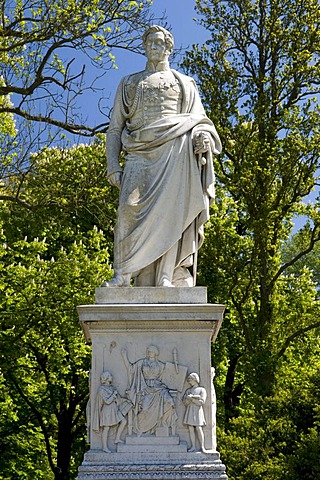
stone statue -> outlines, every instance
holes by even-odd
[[[216,394],[214,384],[213,384],[215,376],[215,368],[211,366],[211,371],[212,391],[212,427],[213,445],[213,449],[215,452],[217,447],[216,426],[216,413],[217,407],[216,398]]]
[[[86,405],[86,421],[87,433],[87,437],[86,439],[87,443],[91,444],[91,394]],[[91,392],[91,370],[90,368],[89,373],[88,381],[89,385],[89,392]]]
[[[211,155],[221,153],[221,143],[215,128],[205,113],[194,80],[170,68],[168,58],[173,48],[173,38],[170,32],[159,26],[150,26],[142,37],[147,61],[146,70],[123,77],[117,91],[107,136],[107,171],[109,182],[120,189],[119,205],[115,229],[114,260],[114,278],[101,286],[117,287],[129,286],[131,278],[135,278],[135,286],[193,286],[195,282],[197,251],[203,241],[203,224],[209,219],[209,206],[214,198],[214,173]],[[121,150],[124,155],[124,168],[118,163]],[[193,266],[192,274],[187,268]]]
[[[93,430],[100,432],[102,429],[102,450],[108,453],[111,453],[107,446],[108,440],[109,430],[111,426],[117,426],[116,437],[114,443],[122,443],[121,435],[127,423],[125,416],[132,407],[132,404],[126,399],[121,397],[116,389],[112,384],[113,379],[111,374],[108,370],[102,373],[100,378],[101,384],[98,390],[96,400],[93,423]]]
[[[129,387],[127,391],[128,397],[134,406],[133,431],[139,435],[146,433],[154,434],[158,427],[165,427],[174,429],[177,417],[174,400],[172,392],[162,381],[162,377],[165,367],[165,363],[159,361],[159,348],[153,345],[149,345],[146,351],[146,358],[141,359],[133,363],[129,363],[127,352],[124,348],[121,352],[128,372],[129,380]]]
[[[202,452],[206,453],[207,451],[204,446],[204,438],[203,427],[206,423],[203,406],[206,401],[207,395],[205,388],[201,387],[198,373],[192,373],[188,375],[187,380],[191,387],[186,390],[182,400],[186,408],[186,410],[183,422],[188,426],[191,444],[191,448],[187,451],[192,452],[196,452],[196,432],[197,434]]]

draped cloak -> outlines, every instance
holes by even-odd
[[[172,427],[175,423],[177,419],[174,402],[168,388],[162,381],[162,375],[165,365],[161,362],[157,360],[152,362],[147,359],[141,359],[136,362],[129,365],[129,382],[128,397],[135,407],[134,410],[135,413],[133,421],[134,431],[139,434],[148,432],[153,433],[158,426],[165,426]]]
[[[209,218],[209,207],[214,198],[214,172],[211,154],[221,153],[220,139],[212,122],[205,114],[194,80],[174,70],[170,70],[178,81],[182,92],[181,111],[174,114],[167,115],[136,128],[130,124],[131,112],[127,101],[125,86],[130,76],[123,79],[119,86],[108,133],[107,141],[121,130],[121,142],[125,157],[125,163],[121,186],[115,233],[114,268],[121,274],[130,273],[134,276],[165,254],[174,245],[179,242],[178,252],[175,266],[190,266],[190,259],[203,242],[203,225]],[[210,150],[205,154],[206,162],[201,168],[199,156],[194,154],[193,138],[199,132],[208,132],[210,136]],[[138,94],[134,104],[135,110],[142,108],[141,99]],[[108,164],[108,174],[113,173],[121,168]]]
[[[118,401],[114,397],[114,393],[118,393],[117,392],[116,388],[111,385],[101,385],[98,390],[96,401],[96,407],[94,412],[93,425],[93,430],[98,431],[100,427],[116,425],[124,419],[124,417],[121,412],[119,408]]]

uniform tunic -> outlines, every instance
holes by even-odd
[[[113,395],[118,392],[115,387],[111,385],[101,385],[98,390],[97,395],[93,429],[99,431],[100,427],[116,425],[125,419],[121,412],[118,405],[118,398]]]
[[[197,387],[193,387],[187,390],[184,395],[183,401],[186,406],[186,410],[184,418],[184,424],[194,426],[202,426],[206,425],[203,407],[207,396],[205,388],[198,386]],[[189,393],[190,394],[196,395],[200,397],[199,399],[192,399],[188,398]]]

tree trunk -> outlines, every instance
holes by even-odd
[[[224,393],[225,419],[226,426],[230,420],[236,416],[236,408],[239,404],[241,394],[243,390],[243,385],[239,384],[234,387],[235,376],[237,364],[240,357],[238,354],[235,358],[230,358],[229,365],[226,377]]]
[[[69,409],[65,407],[62,412],[59,416],[58,423],[58,431],[57,454],[57,465],[54,473],[55,477],[54,476],[55,480],[70,480],[70,462],[71,458],[72,436],[72,415]]]

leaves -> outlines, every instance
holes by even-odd
[[[120,1],[101,2],[96,0],[84,1],[68,1],[56,0],[48,2],[41,0],[36,3],[30,0],[23,3],[7,1],[1,2],[1,20],[0,25],[2,42],[0,49],[0,59],[2,78],[0,89],[0,96],[15,95],[14,104],[0,102],[0,114],[9,113],[30,121],[45,123],[72,133],[92,136],[106,129],[107,121],[97,126],[90,126],[79,114],[76,107],[77,98],[88,90],[94,91],[94,83],[89,82],[85,66],[89,64],[91,70],[95,68],[96,72],[91,78],[100,77],[102,73],[114,65],[114,51],[124,48],[135,52],[139,51],[141,34],[149,22],[149,11],[150,1],[132,2],[128,0]]]
[[[223,142],[223,153],[215,162],[217,182],[217,201],[206,229],[206,242],[199,259],[200,282],[209,286],[210,301],[225,303],[227,307],[226,319],[213,350],[213,361],[217,366],[218,398],[223,399],[219,424],[223,427],[221,451],[229,468],[228,475],[235,479],[317,478],[317,459],[311,454],[308,468],[298,466],[294,459],[308,444],[312,453],[317,447],[316,437],[318,400],[310,388],[311,378],[318,374],[317,362],[319,323],[318,243],[320,239],[319,205],[305,202],[316,185],[319,166],[319,28],[320,15],[317,1],[290,2],[286,0],[238,1],[209,0],[197,3],[199,22],[211,35],[204,46],[196,46],[185,56],[184,65],[186,72],[196,76],[207,112],[216,125]],[[309,221],[301,232],[291,240],[295,216],[305,214]],[[299,393],[294,388],[296,375],[299,379]],[[301,427],[304,420],[308,428]],[[301,393],[308,392],[307,399]]]
[[[9,198],[0,204],[0,222],[3,229],[0,238],[0,400],[6,415],[0,418],[1,443],[1,470],[5,478],[44,478],[67,479],[74,478],[85,448],[85,413],[88,396],[88,374],[90,366],[90,349],[86,344],[79,324],[76,306],[93,302],[95,288],[111,276],[109,253],[111,245],[111,230],[105,235],[94,223],[114,224],[115,207],[112,202],[115,196],[104,175],[104,142],[98,139],[92,146],[81,145],[68,150],[46,149],[33,156],[32,167],[24,177],[21,200],[23,207]],[[11,181],[20,184],[18,176]]]

